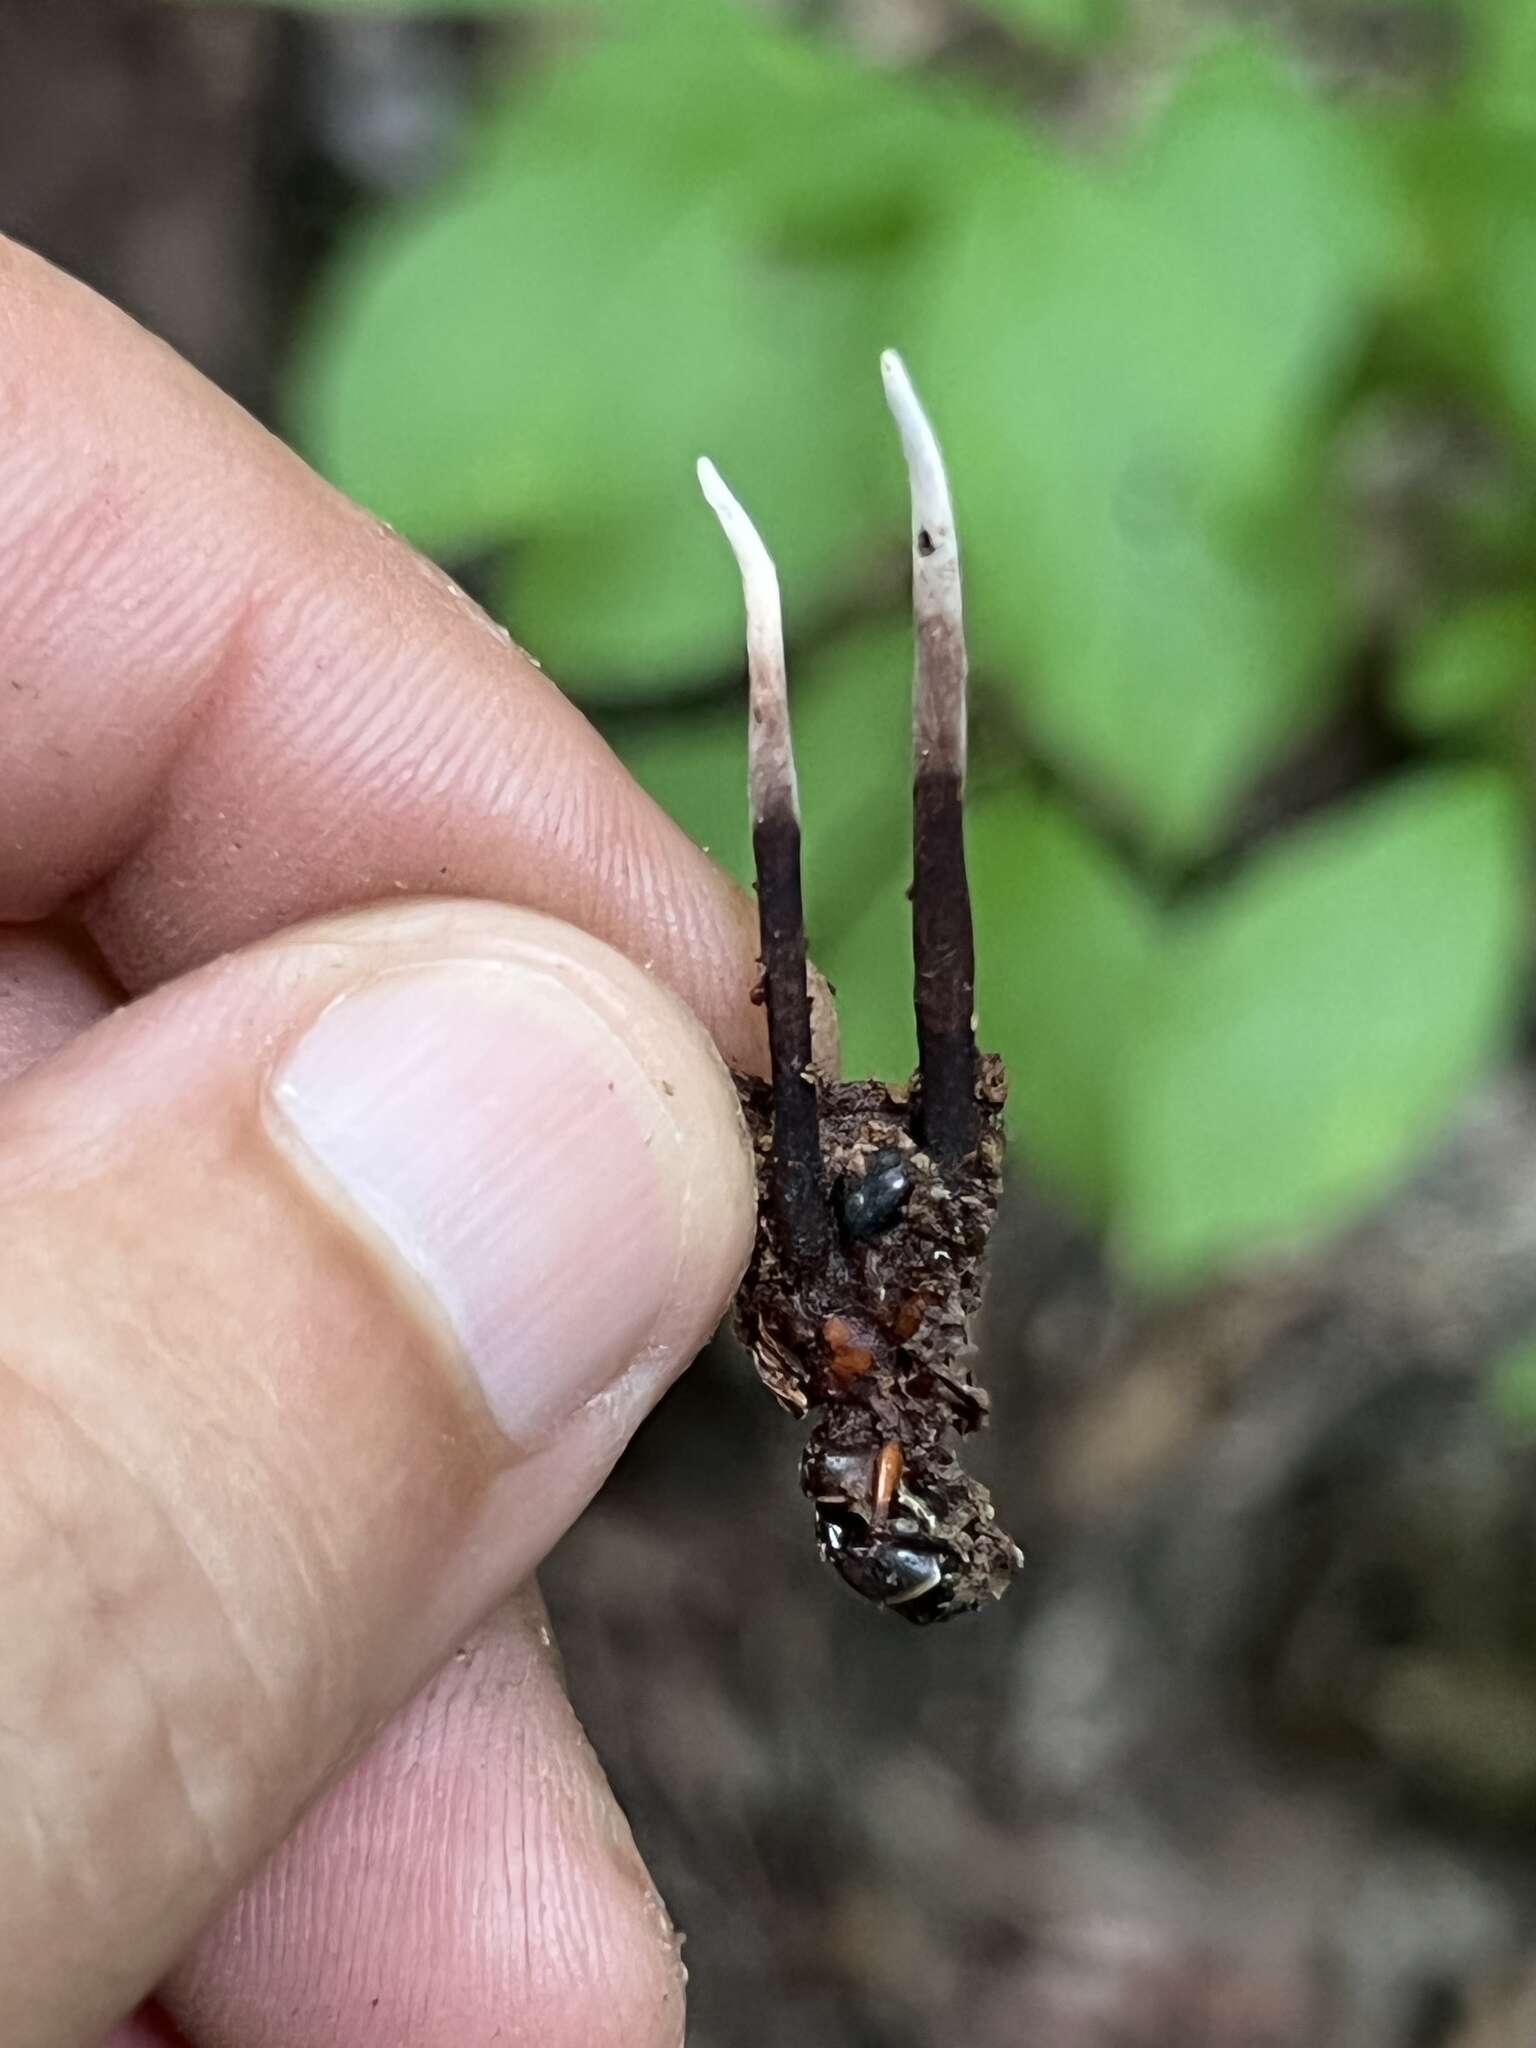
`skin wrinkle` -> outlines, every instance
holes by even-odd
[[[537,1961],[533,1940],[533,1920],[529,1846],[535,1834],[531,1822],[533,1810],[530,1798],[529,1737],[525,1725],[516,1730],[518,1796],[515,1804],[511,1797],[511,1775],[503,1781],[500,1835],[507,1897],[516,1899],[516,1917],[521,1933],[522,1981],[531,1985],[537,1981]],[[514,1825],[521,1849],[515,1883],[510,1868]]]
[[[411,782],[377,771],[403,759],[421,736],[414,703],[373,687],[381,659],[364,657],[328,695],[318,697],[314,691],[292,692],[275,710],[275,735],[286,756],[300,765],[299,789],[309,786],[321,788],[340,763],[344,782],[354,778],[360,785],[391,791],[408,790]],[[415,674],[417,701],[429,700],[430,677]],[[330,663],[316,672],[330,674]]]
[[[592,1754],[582,1740],[579,1747],[565,1750],[544,1745],[534,1751],[523,1774],[524,1794],[519,1804],[520,1832],[526,1877],[524,1918],[525,1970],[528,1982],[545,1975],[554,1994],[561,1983],[603,1978],[603,1928],[590,1884],[578,1881],[577,1869],[559,1851],[564,1815],[577,1815],[576,1832],[594,1840],[624,1884],[638,1888],[649,1916],[662,1915],[661,1904],[625,1831],[628,1853],[620,1859],[608,1835],[618,1815],[610,1800],[597,1800]]]
[[[525,1602],[497,1616],[466,1659],[451,1663],[410,1711],[406,1720],[275,1860],[260,1883],[264,1912],[235,1908],[229,1939],[245,1988],[210,2010],[193,1983],[185,2011],[213,2024],[213,2036],[265,2048],[277,2038],[248,2005],[273,1957],[316,1933],[310,1949],[349,1958],[340,1983],[306,1973],[292,2006],[296,2041],[330,2039],[351,1997],[371,2015],[361,2039],[466,2044],[495,2038],[536,2048],[619,2048],[676,2038],[671,2019],[681,2007],[676,1951],[622,1821],[610,1805]],[[616,1954],[611,1936],[638,1889],[649,1938]],[[419,1947],[406,1956],[390,1938],[390,1929],[408,1922],[420,1931]],[[354,1882],[338,1889],[324,1882],[339,1858],[352,1865]],[[468,1873],[449,1862],[447,1843],[458,1842]],[[313,1925],[317,1901],[324,1901],[325,1925]],[[525,1937],[534,1974],[524,1975]],[[525,1877],[529,1908],[518,1907]]]
[[[23,1845],[23,1862],[35,1869],[43,1869],[49,1845],[57,1831],[57,1815],[50,1807],[47,1811],[40,1803],[41,1789],[35,1795],[29,1780],[29,1764],[36,1745],[36,1732],[0,1723],[0,1753],[9,1748],[12,1759],[4,1764],[4,1775],[8,1788],[21,1787],[20,1793],[10,1790],[5,1816],[6,1830],[11,1839]]]
[[[417,735],[408,727],[391,725],[371,752],[368,761],[372,781],[387,789],[428,798],[444,795],[469,781],[469,737],[452,729],[444,732],[432,746],[423,751],[417,744]],[[432,687],[430,680],[423,680],[424,690]]]
[[[231,1638],[254,1693],[265,1700],[273,1718],[289,1716],[305,1726],[325,1720],[324,1703],[352,1689],[338,1674],[353,1671],[366,1645],[358,1633],[345,1596],[350,1574],[344,1569],[337,1542],[327,1537],[324,1517],[313,1512],[311,1502],[324,1499],[324,1473],[317,1473],[321,1490],[302,1492],[297,1476],[262,1464],[251,1469],[265,1484],[248,1488],[247,1501],[256,1502],[269,1552],[279,1548],[283,1570],[283,1626],[289,1641],[303,1641],[309,1653],[296,1671],[291,1658],[281,1677],[271,1669],[241,1626],[223,1587],[189,1532],[184,1541],[189,1560],[207,1581],[212,1596],[229,1619]],[[281,1502],[286,1497],[297,1511],[291,1524],[283,1522]],[[218,1433],[225,1445],[238,1447],[239,1437],[225,1428]],[[350,1740],[362,1740],[366,1730],[358,1728]]]
[[[65,1194],[84,1186],[98,1176],[116,1154],[115,1133],[98,1121],[81,1119],[67,1124],[56,1120],[47,1136],[54,1149],[50,1157],[36,1142],[39,1135],[24,1106],[0,1135],[0,1201],[17,1204],[44,1189],[56,1189]],[[69,1059],[73,1040],[54,1050],[53,1057],[61,1062]]]
[[[422,739],[424,722],[438,707],[446,707],[449,731],[465,711],[449,686],[453,669],[448,652],[428,644],[400,687],[379,687],[389,682],[398,659],[399,621],[387,632],[382,618],[360,622],[322,581],[293,589],[284,600],[267,603],[266,666],[272,673],[291,674],[300,687],[289,689],[280,701],[276,737],[297,739],[292,758],[322,775],[339,760],[352,772],[366,771],[380,755],[366,743],[376,720],[381,730],[400,738],[383,756]],[[336,678],[335,708],[301,683],[306,674]]]
[[[569,783],[551,770],[549,785],[558,792],[557,809],[546,813],[545,840],[569,843],[572,851],[572,872],[581,878],[581,902],[562,906],[568,910],[574,908],[580,920],[599,932],[614,922],[607,908],[611,899],[613,864],[600,848],[598,861],[575,865],[574,852],[588,836],[597,836],[591,813],[582,811],[569,793]],[[524,789],[538,786],[541,779],[540,764],[542,757],[536,746],[529,756],[517,763],[516,782]],[[691,906],[695,927],[704,933],[701,905]],[[625,820],[625,832],[614,836],[618,845],[625,846],[629,821]],[[643,904],[650,892],[648,877],[646,893],[635,892]],[[478,877],[466,877],[469,886],[476,886]],[[508,773],[501,778],[504,785],[512,779]],[[419,800],[420,792],[417,788],[411,794]],[[629,872],[626,861],[619,871]],[[398,881],[399,876],[389,876],[388,881]],[[528,891],[530,897],[540,892]]]
[[[111,1008],[116,998],[96,964],[83,954],[70,934],[34,927],[0,928],[0,1084],[17,1077],[38,1061],[59,1050]]]
[[[105,535],[120,541],[124,525],[112,495],[113,468],[110,459],[97,467],[85,492],[72,503],[56,493],[57,465],[47,459],[46,444],[41,441],[35,463],[24,462],[25,439],[17,442],[21,486],[4,501],[3,510],[16,519],[11,544],[23,572],[47,566],[49,574],[32,585],[24,572],[9,594],[11,628],[33,626],[51,610],[49,583],[73,595],[83,588],[103,589],[107,583],[99,551]]]
[[[370,1881],[381,1869],[384,1883],[385,1919],[400,1882],[398,1873],[379,1861],[372,1851],[371,1801],[359,1813],[351,1831],[361,1883],[340,1895],[333,1925],[327,1928],[330,1946],[347,1958],[342,1984],[343,2002],[351,2005],[371,1998],[375,1990],[364,1961],[371,1953],[373,1928],[370,1910],[375,1895]],[[284,1896],[284,1919],[289,1926],[297,1925],[302,1916],[303,1900],[297,1901],[297,1908]]]
[[[231,620],[206,668],[158,734],[155,748],[146,750],[136,725],[132,727],[138,753],[153,753],[154,775],[142,790],[139,801],[124,812],[111,845],[103,848],[92,872],[70,874],[68,892],[77,899],[82,921],[91,928],[90,902],[115,872],[131,862],[154,833],[160,820],[163,791],[173,785],[183,756],[194,746],[200,729],[217,717],[221,696],[234,686],[243,668],[251,617],[248,606],[242,605]]]
[[[318,652],[314,643],[335,613],[335,601],[326,592],[315,590],[312,623],[305,624],[307,606],[299,604],[296,617],[268,602],[251,663],[252,673],[269,680],[256,699],[271,724],[271,748],[294,795],[322,798],[305,809],[318,817],[321,829],[344,838],[347,829],[346,798],[353,787],[367,790],[373,751],[367,743],[375,727],[416,733],[416,692],[400,697],[370,686],[389,658],[386,649],[368,650],[353,642],[345,665],[334,651]],[[228,707],[228,721],[235,729],[235,752],[251,705],[239,700]],[[333,794],[341,800],[332,807],[325,799]]]
[[[523,1831],[533,1869],[542,1878],[548,1869],[551,1881],[534,1883],[531,1896],[540,1903],[537,1946],[542,1955],[560,1955],[567,1979],[601,1970],[602,1932],[586,1887],[572,1881],[574,1873],[556,1857],[545,1856],[545,1837],[557,1833],[557,1810],[562,1805],[589,1810],[589,1785],[568,1779],[552,1786],[547,1780],[557,1775],[557,1767],[550,1765],[538,1796],[525,1804]],[[534,1929],[530,1925],[526,1937],[532,1945]],[[648,1882],[643,1889],[647,1896],[654,1896]],[[590,1830],[590,1811],[585,1818]]]
[[[132,1613],[132,1600],[108,1599],[74,1529],[55,1512],[32,1483],[27,1459],[15,1459],[7,1470],[11,1497],[29,1501],[40,1523],[52,1533],[49,1555],[56,1558],[61,1549],[71,1562],[84,1607],[113,1649],[104,1662],[132,1671],[139,1681],[138,1692],[153,1716],[157,1752],[167,1760],[183,1814],[190,1824],[206,1865],[221,1883],[234,1879],[220,1851],[218,1826],[196,1793],[178,1738],[177,1719],[143,1660],[132,1632],[119,1628],[114,1613],[119,1605]],[[111,1455],[63,1403],[0,1356],[0,1378],[19,1391],[6,1404],[6,1412],[15,1415],[26,1398],[44,1408],[65,1433],[84,1443],[97,1460],[112,1469]],[[154,1526],[176,1539],[180,1536],[163,1504],[137,1486],[119,1467],[119,1477],[130,1484],[135,1498],[148,1509]],[[50,1862],[56,1875],[62,1875],[55,1857]],[[89,1915],[91,1906],[81,1897],[79,1903]],[[215,1612],[225,1613],[215,1594]]]
[[[114,728],[113,698],[95,695],[91,708],[99,731],[120,743],[113,775],[120,776],[124,759],[143,761],[149,772],[136,791],[107,805],[111,829],[97,825],[95,858],[71,866],[56,877],[54,895],[88,892],[103,876],[128,859],[151,827],[159,782],[173,767],[218,693],[218,678],[237,674],[247,605],[237,602],[227,620],[210,618],[202,660],[184,643],[184,632],[202,607],[189,596],[180,616],[168,605],[174,582],[157,589],[158,608],[135,610],[135,634],[149,637],[138,662],[138,673],[183,671],[185,678],[178,697],[158,702],[154,729],[146,735],[138,706]],[[99,477],[72,506],[49,502],[22,531],[18,563],[8,566],[7,582],[14,592],[36,588],[35,614],[64,618],[75,608],[101,609],[118,589],[143,587],[131,562],[111,574],[131,525]],[[25,643],[31,618],[21,598],[11,599],[18,609],[0,619],[6,641]],[[103,554],[103,535],[116,545]],[[28,561],[28,546],[33,543],[37,561]],[[56,901],[43,901],[41,910],[57,908]],[[179,651],[181,661],[171,664],[172,649]],[[0,541],[11,546],[3,526]]]
[[[605,835],[602,831],[590,837],[571,830],[572,812],[581,799],[554,770],[559,764],[551,760],[551,734],[536,729],[521,736],[517,750],[498,756],[487,756],[480,768],[480,793],[488,814],[493,817],[515,816],[526,807],[528,789],[538,790],[541,824],[554,844],[576,847],[591,845],[601,851]]]
[[[40,448],[34,456],[29,454],[23,419],[6,414],[13,394],[24,389],[24,381],[19,379],[8,389],[0,385],[0,435],[11,452],[0,470],[0,529],[8,528],[17,518],[20,507],[36,509],[42,496],[38,479],[46,475],[49,467]]]
[[[349,1578],[342,1537],[314,1507],[328,1499],[327,1475],[322,1462],[301,1442],[290,1444],[291,1462],[254,1468],[264,1482],[263,1519],[267,1544],[280,1544],[290,1592],[303,1596],[295,1605],[301,1617],[298,1633],[321,1647],[298,1710],[304,1719],[320,1720],[320,1701],[340,1689],[333,1673],[355,1665],[367,1648],[357,1631],[346,1595]],[[245,1397],[278,1416],[283,1404],[277,1387],[235,1348],[225,1359]],[[262,1665],[234,1631],[254,1686],[265,1693],[274,1712],[280,1704],[275,1685],[266,1682]],[[227,1450],[239,1451],[245,1431],[218,1427],[217,1437]],[[213,1436],[216,1411],[205,1403],[202,1433]],[[337,1229],[337,1257],[348,1252]],[[227,1474],[233,1461],[220,1460]]]
[[[264,1462],[253,1456],[249,1423],[252,1396],[275,1417],[283,1407],[276,1389],[237,1346],[226,1354],[224,1365],[244,1399],[237,1405],[244,1419],[231,1426],[212,1397],[213,1386],[184,1364],[174,1333],[159,1326],[154,1315],[160,1296],[150,1288],[125,1336],[137,1352],[140,1374],[171,1380],[180,1390],[179,1411],[187,1437],[198,1440],[201,1455],[219,1467],[230,1499],[256,1499],[268,1543],[281,1543],[290,1572],[290,1584],[305,1594],[303,1625],[296,1632],[325,1650],[314,1671],[315,1693],[328,1690],[328,1653],[346,1644],[345,1576],[317,1508],[327,1500],[326,1474],[316,1465],[302,1482],[295,1467],[305,1448],[297,1442],[287,1446],[295,1464]],[[245,1680],[272,1710],[279,1705],[278,1691],[253,1645],[244,1639],[202,1550],[167,1512],[166,1521],[194,1572],[205,1582],[216,1609],[226,1617]],[[135,1467],[120,1463],[78,1415],[74,1424],[105,1460],[118,1464],[129,1484],[148,1499],[159,1473],[154,1459]],[[358,1256],[331,1218],[320,1217],[335,1239],[334,1257],[351,1261]],[[325,1588],[306,1549],[312,1546],[330,1558],[332,1583]],[[275,1505],[273,1489],[293,1503],[291,1515]],[[296,1615],[289,1604],[284,1619],[291,1625]]]
[[[300,1722],[325,1722],[324,1702],[352,1690],[349,1677],[368,1645],[356,1629],[345,1590],[351,1580],[340,1551],[340,1536],[330,1536],[324,1515],[312,1505],[326,1500],[326,1474],[316,1465],[308,1489],[300,1485],[297,1451],[291,1468],[253,1461],[249,1473],[261,1483],[246,1488],[245,1503],[255,1503],[267,1544],[283,1562],[283,1625],[289,1640],[303,1640],[309,1652],[296,1675],[292,1660],[282,1677],[270,1670],[240,1625],[218,1580],[188,1533],[188,1559],[206,1578],[222,1613],[229,1614],[229,1629],[255,1694],[265,1699],[272,1716],[291,1716]],[[274,1395],[242,1361],[242,1381],[257,1390],[267,1407],[277,1407]],[[243,1435],[220,1426],[216,1440],[235,1453],[245,1448]],[[231,1460],[220,1465],[228,1476],[237,1467]],[[351,1741],[360,1741],[367,1731],[356,1729]],[[294,1520],[285,1520],[284,1500]]]
[[[74,1409],[32,1377],[0,1357],[0,1376],[44,1406],[65,1431],[86,1447],[109,1473],[116,1472],[135,1500],[141,1503],[208,1597],[208,1605],[224,1626],[224,1642],[245,1683],[238,1689],[242,1702],[253,1695],[271,1710],[278,1706],[278,1694],[262,1663],[243,1634],[221,1586],[196,1543],[154,1489],[150,1473],[136,1471],[119,1457]],[[313,1639],[327,1655],[330,1649],[324,1615],[316,1608]],[[12,1485],[26,1484],[26,1460],[16,1458],[7,1468]],[[119,1637],[119,1647],[149,1685],[148,1674],[142,1671],[134,1651]],[[11,1417],[20,1412],[21,1402],[13,1396],[0,1410]],[[110,1609],[98,1595],[91,1604],[104,1623]],[[82,1578],[89,1591],[95,1590],[81,1559]],[[173,1722],[167,1711],[165,1718],[174,1742]],[[33,1494],[35,1504],[42,1513],[45,1505]],[[249,1803],[254,1807],[259,1796],[253,1791]],[[108,1498],[112,1489],[103,1487],[101,1497]],[[69,1543],[68,1530],[56,1530]]]
[[[619,842],[615,848],[616,858],[625,863],[624,881],[628,884],[633,874],[633,885],[647,907],[649,920],[658,932],[672,935],[682,950],[688,953],[700,939],[694,907],[686,903],[676,905],[659,884],[652,866],[646,859],[643,848],[637,848],[626,842]]]

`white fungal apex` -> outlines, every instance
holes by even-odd
[[[943,460],[934,432],[898,353],[887,349],[880,360],[887,403],[898,428],[908,469],[912,512],[912,591],[918,648],[913,710],[914,747],[918,772],[941,769],[964,777],[966,758],[966,665],[960,568],[952,502]]]
[[[775,630],[779,630],[780,593],[776,569],[766,547],[747,513],[707,457],[701,457],[697,464],[698,479],[705,498],[717,516],[740,569],[749,616],[772,617]]]
[[[699,458],[696,471],[703,494],[720,523],[740,569],[745,607],[751,715],[749,722],[749,787],[754,818],[760,821],[779,801],[798,818],[798,793],[790,736],[780,590],[774,562],[754,525],[709,458]]]
[[[951,495],[942,456],[935,434],[899,355],[891,349],[881,355],[882,378],[888,405],[898,429],[908,469],[911,494],[915,566],[932,578],[946,567],[953,573],[957,570],[957,548]],[[953,601],[958,604],[958,582]]]

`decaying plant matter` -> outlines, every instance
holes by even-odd
[[[744,583],[750,692],[749,784],[772,1079],[739,1083],[758,1154],[760,1220],[754,1255],[736,1303],[737,1327],[768,1387],[791,1413],[814,1418],[801,1465],[823,1555],[858,1593],[918,1624],[974,1609],[1001,1595],[1022,1557],[996,1523],[987,1491],[961,1467],[955,1440],[984,1423],[988,1401],[966,1362],[969,1320],[980,1299],[982,1259],[1000,1195],[1005,1084],[1001,1062],[974,1044],[974,947],[963,840],[967,678],[958,555],[949,491],[937,443],[898,356],[881,359],[886,395],[901,436],[911,481],[915,634],[913,925],[919,1070],[908,1085],[823,1080],[814,1073],[800,866],[800,826],[776,570],[751,522],[708,461],[699,463],[700,483],[734,551]]]

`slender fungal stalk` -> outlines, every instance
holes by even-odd
[[[721,524],[741,571],[745,607],[749,681],[749,790],[770,1048],[773,1116],[770,1192],[782,1242],[804,1266],[824,1261],[831,1249],[831,1218],[823,1181],[817,1093],[812,1067],[812,1037],[800,861],[800,817],[790,729],[779,586],[774,564],[749,518],[707,458],[697,463],[701,489]]]
[[[912,509],[913,600],[916,650],[913,714],[914,768],[914,856],[912,889],[916,1020],[919,1051],[921,1132],[925,1147],[940,1164],[954,1165],[975,1151],[979,1129],[976,1088],[974,943],[963,834],[963,803],[967,753],[966,658],[958,551],[949,486],[937,441],[898,354],[887,350],[880,359],[886,398],[899,432],[909,472]]]

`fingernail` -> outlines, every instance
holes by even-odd
[[[672,1078],[643,1063],[617,1017],[543,965],[487,960],[399,970],[342,996],[323,1012],[273,1075],[272,1105],[307,1157],[315,1183],[378,1234],[440,1308],[503,1431],[524,1444],[543,1435],[642,1356],[675,1299],[697,1200],[690,1182],[720,1148],[722,1075],[707,1071],[693,1046],[682,1048]],[[654,1054],[654,1033],[633,1033]]]

